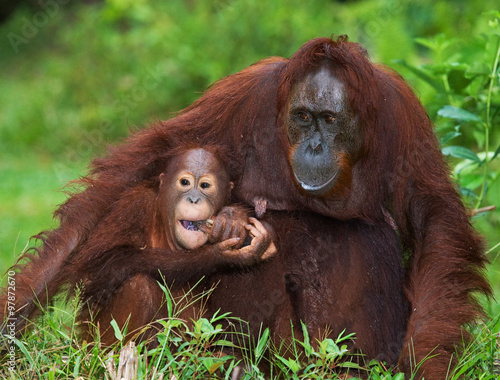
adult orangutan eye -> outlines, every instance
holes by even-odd
[[[207,182],[202,182],[204,183],[200,183],[202,184],[200,185],[202,189],[206,189],[210,188],[211,184]]]
[[[295,115],[300,119],[298,120],[300,120],[304,122],[308,121],[309,119],[309,115],[307,113],[300,111]]]
[[[334,116],[330,114],[326,114],[324,117],[326,123],[329,124],[333,124],[335,120]]]
[[[181,185],[184,186],[188,186],[190,185],[190,181],[187,179],[181,179],[180,182]]]

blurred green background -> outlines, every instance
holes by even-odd
[[[499,7],[497,0],[469,1],[402,0],[312,1],[225,0],[215,1],[189,0],[151,1],[139,0],[73,1],[66,0],[7,1],[0,13],[0,272],[4,272],[26,246],[30,236],[55,225],[51,213],[65,198],[62,188],[69,181],[83,175],[91,158],[104,153],[107,145],[127,136],[131,128],[147,125],[150,121],[169,118],[192,102],[214,81],[240,70],[258,60],[273,55],[288,57],[310,38],[348,33],[351,40],[363,43],[374,61],[389,65],[401,73],[413,86],[443,134],[455,133],[459,145],[480,154],[489,143],[492,152],[498,147],[500,95],[497,72],[487,98],[486,92],[490,79],[487,68],[493,66],[498,38],[489,11]],[[459,135],[455,120],[441,117],[438,111],[447,104],[464,107],[484,118],[486,101],[491,103],[491,123],[489,140],[474,126],[462,125]],[[500,240],[498,210],[477,217],[474,222],[493,248]],[[496,180],[499,167],[498,158],[488,165],[488,192],[480,206],[500,205],[500,186]],[[488,271],[497,294],[500,295],[499,249],[495,248],[489,253],[492,263]],[[479,184],[457,174],[458,179],[477,192]],[[499,315],[500,306],[492,302],[488,307],[489,315]],[[444,90],[433,84],[432,78],[444,81]],[[462,162],[460,158],[451,158],[452,165]],[[468,193],[465,201],[473,205]]]

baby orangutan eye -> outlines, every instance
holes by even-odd
[[[200,183],[202,184],[200,185],[202,189],[206,189],[210,188],[211,184],[206,182],[202,182],[204,183]]]
[[[187,179],[181,179],[180,182],[181,185],[184,186],[188,186],[190,185],[190,181]]]

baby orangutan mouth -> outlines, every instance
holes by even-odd
[[[205,223],[205,220],[196,221],[180,220],[181,225],[187,230],[190,231],[199,231],[199,227],[200,225]]]
[[[177,234],[178,242],[183,246],[186,244],[190,245],[194,244],[194,246],[198,247],[207,242],[210,231],[213,224],[213,220],[209,219],[192,220],[184,219],[179,219],[178,222]]]

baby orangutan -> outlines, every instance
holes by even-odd
[[[157,307],[162,303],[164,295],[157,283],[163,276],[175,297],[180,295],[205,276],[218,272],[249,266],[270,258],[277,252],[271,237],[271,227],[247,216],[247,211],[244,207],[236,205],[227,206],[233,185],[216,149],[206,148],[181,149],[170,157],[165,171],[154,181],[146,181],[131,188],[112,206],[108,215],[68,264],[71,278],[79,278],[84,285],[82,297],[89,307],[82,315],[82,321],[89,320],[92,314],[101,331],[101,342],[111,344],[115,339],[110,327],[110,319],[115,319],[120,327],[127,325],[127,331],[132,333],[156,319],[167,317],[166,309]],[[184,311],[183,316],[195,317],[197,310],[193,305],[191,310]],[[245,241],[249,241],[249,245],[244,246]]]

